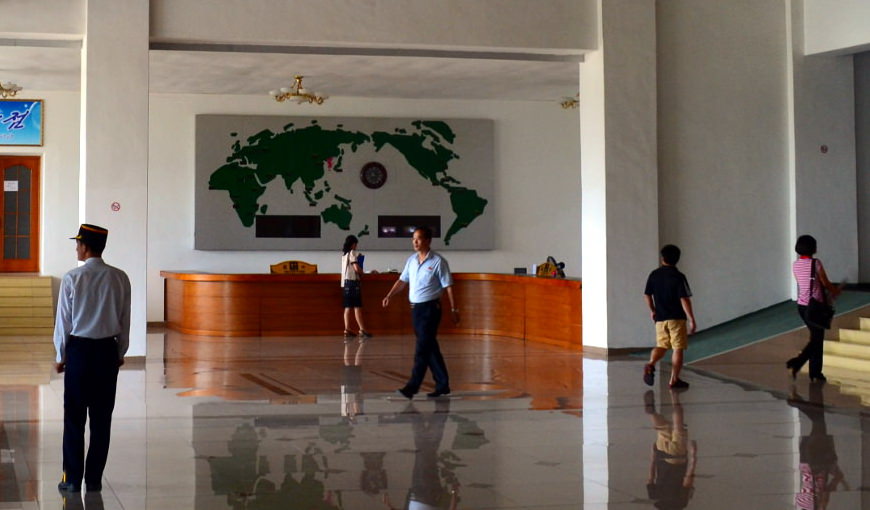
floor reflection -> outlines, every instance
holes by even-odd
[[[217,417],[223,410],[221,405],[204,404],[194,409],[194,457],[199,459],[196,471],[198,487],[211,487],[209,493],[197,493],[197,508],[266,509],[289,508],[309,509],[386,507],[391,508],[459,508],[460,488],[464,486],[481,502],[489,496],[485,493],[492,485],[490,480],[476,478],[481,466],[470,467],[470,463],[480,462],[471,453],[487,448],[490,442],[485,431],[473,417],[451,411],[451,399],[396,403],[391,412],[380,412],[373,416],[357,415],[360,420],[332,416],[269,414],[228,418]],[[537,460],[517,457],[511,459],[518,469],[523,461],[532,464]],[[505,455],[492,451],[484,453],[484,459]],[[273,406],[260,406],[259,411],[270,411]],[[215,497],[224,503],[217,507]]]
[[[849,485],[839,465],[835,444],[834,436],[828,433],[824,408],[824,395],[821,384],[810,383],[807,400],[800,396],[794,386],[787,402],[791,406],[798,409],[810,422],[809,433],[801,436],[799,446],[799,463],[798,470],[800,477],[799,491],[795,497],[795,508],[799,510],[826,510],[830,501],[831,493],[841,487],[845,491],[849,491]]]
[[[407,423],[412,427],[415,450],[411,483],[403,508],[456,509],[459,498],[458,493],[460,485],[455,469],[463,465],[462,459],[451,450],[440,448],[450,408],[450,399],[440,399],[436,402],[434,411],[424,413],[419,411],[411,404],[401,413],[390,420],[396,423]],[[384,493],[384,502],[390,510],[396,509],[389,497],[389,493]]]
[[[102,494],[98,492],[94,493],[85,493],[61,494],[62,502],[64,510],[105,510]]]
[[[356,392],[342,392],[349,400],[341,404],[358,407],[364,403],[358,392],[364,387],[367,394],[387,394],[404,385],[411,368],[414,344],[411,337],[377,337],[364,343],[353,340],[346,343],[339,337],[222,338],[194,336],[167,331],[164,357],[167,386],[185,390],[178,395],[197,397],[214,396],[229,400],[268,400],[273,403],[316,403],[316,394],[335,393],[335,380],[348,381]],[[504,399],[528,396],[530,409],[580,409],[582,405],[582,353],[504,338],[494,337],[446,337],[440,341],[445,344],[451,378],[460,382],[452,388],[456,397],[478,400]],[[428,376],[421,389],[422,395],[435,389]],[[354,412],[346,408],[345,414]]]
[[[57,492],[62,428],[62,380],[56,376],[46,386],[0,387],[0,508],[142,510],[331,509],[354,510],[386,509],[635,510],[649,508],[870,510],[870,420],[859,409],[830,406],[837,388],[784,377],[763,387],[688,368],[682,373],[692,389],[672,394],[663,380],[651,389],[641,382],[642,359],[601,360],[571,351],[496,338],[446,337],[442,341],[455,393],[446,399],[398,399],[393,392],[406,379],[413,353],[412,337],[372,338],[365,345],[336,338],[215,339],[149,334],[149,356],[144,364],[130,364],[121,372],[109,460],[101,493],[71,495],[65,502]],[[779,362],[764,368],[784,375]]]
[[[694,492],[694,484],[698,450],[696,441],[690,438],[688,428],[685,422],[683,406],[680,402],[680,391],[672,390],[668,391],[670,413],[666,415],[658,412],[656,408],[654,392],[650,390],[644,394],[644,410],[649,415],[657,436],[653,443],[649,463],[649,478],[647,482],[647,492],[650,499],[655,502],[655,508],[680,509],[686,508]]]

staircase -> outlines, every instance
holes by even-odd
[[[54,319],[51,278],[46,276],[30,275],[0,275],[0,385],[21,385],[44,384],[49,381],[55,355],[52,339]]]
[[[839,341],[824,341],[824,372],[829,381],[839,385],[841,393],[859,397],[864,405],[870,406],[870,318],[859,318],[859,329],[839,329]]]

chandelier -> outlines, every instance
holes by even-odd
[[[579,107],[579,93],[574,97],[564,97],[560,103],[561,107],[564,109],[575,109]]]
[[[278,102],[290,101],[294,101],[298,104],[308,103],[321,105],[328,96],[321,95],[307,90],[302,85],[303,76],[297,74],[294,78],[294,83],[289,87],[283,87],[278,90],[273,90],[268,93]]]
[[[13,97],[23,88],[18,85],[11,82],[5,83],[0,83],[0,98],[5,99],[9,97]]]

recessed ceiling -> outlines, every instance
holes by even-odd
[[[574,96],[578,89],[579,67],[577,59],[551,61],[456,57],[262,53],[161,50],[150,50],[150,90],[154,93],[213,94],[265,94],[269,91],[290,84],[295,73],[305,75],[306,88],[332,96],[426,99],[475,99],[557,101],[564,96]],[[44,47],[0,46],[0,82],[12,81],[27,89],[44,91],[59,90],[80,90],[80,49],[72,47]]]
[[[11,81],[23,87],[25,96],[28,89],[44,91],[69,90],[78,90],[80,86],[80,72],[81,50],[77,48],[57,48],[14,46],[0,46],[0,81],[4,82]]]

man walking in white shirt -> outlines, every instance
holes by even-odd
[[[452,287],[453,279],[446,259],[431,250],[432,231],[427,227],[420,227],[413,232],[412,243],[415,253],[408,258],[403,271],[382,302],[384,307],[388,306],[392,297],[409,285],[409,299],[412,309],[412,320],[416,338],[414,361],[411,376],[406,384],[397,391],[404,397],[410,399],[418,392],[427,370],[431,370],[436,390],[426,395],[436,399],[450,394],[449,375],[437,339],[437,334],[442,315],[441,306],[441,295],[446,291],[451,309],[451,316],[455,324],[459,323],[459,311],[456,306]]]
[[[86,263],[64,274],[60,287],[54,336],[57,373],[64,373],[64,398],[63,477],[57,488],[63,492],[81,492],[83,478],[88,492],[99,492],[102,488],[102,475],[107,460],[118,373],[129,345],[131,289],[127,275],[121,270],[106,264],[101,258],[109,231],[96,225],[82,224],[75,239],[78,260]],[[85,460],[85,425],[90,416],[90,442]]]

